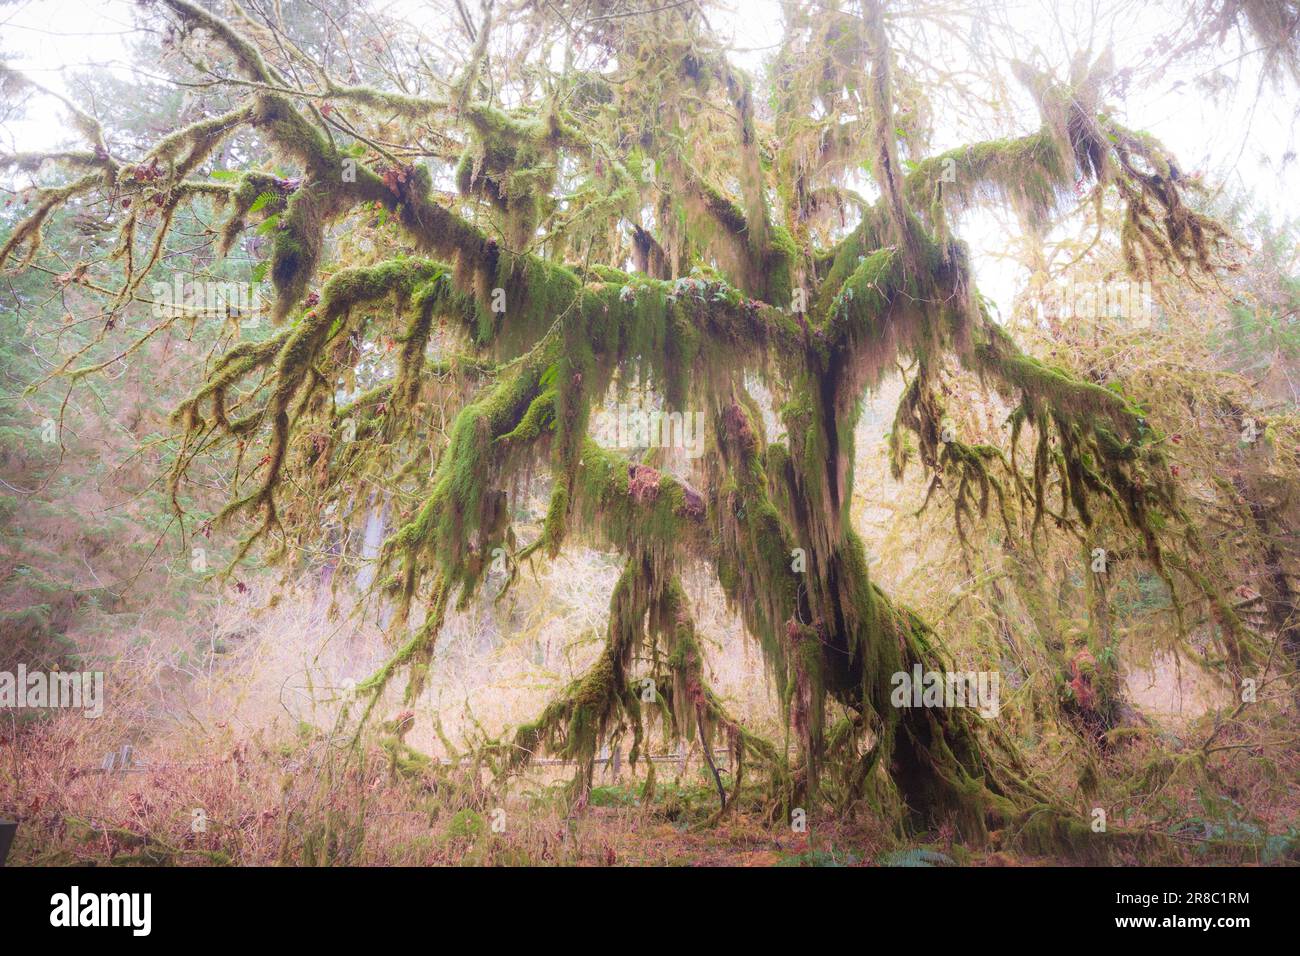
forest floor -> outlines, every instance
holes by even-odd
[[[241,738],[226,728],[194,749],[144,747],[130,755],[130,767],[108,770],[95,758],[103,746],[78,716],[62,715],[25,728],[18,747],[12,724],[0,734],[0,816],[21,821],[9,863],[19,865],[341,865],[814,866],[1002,866],[1204,864],[1284,865],[1300,863],[1300,834],[1295,825],[1300,798],[1300,768],[1288,763],[1280,779],[1237,763],[1211,792],[1196,774],[1172,774],[1157,790],[1112,816],[1111,827],[1141,836],[1138,842],[1062,855],[1026,854],[1010,832],[994,832],[984,845],[963,844],[949,827],[901,835],[860,804],[848,813],[812,812],[799,825],[786,821],[758,786],[748,787],[722,820],[714,820],[719,797],[699,767],[660,762],[652,796],[647,801],[645,777],[624,767],[620,780],[598,769],[595,785],[578,809],[567,801],[570,767],[538,767],[503,790],[470,765],[440,763],[376,740],[357,749],[304,724],[293,735],[261,733]],[[1140,742],[1109,758],[1110,772],[1133,780],[1153,752]]]

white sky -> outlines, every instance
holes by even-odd
[[[1203,171],[1210,182],[1245,187],[1260,197],[1262,205],[1280,218],[1300,217],[1300,197],[1291,168],[1282,169],[1282,155],[1295,149],[1295,89],[1282,96],[1268,89],[1256,100],[1252,60],[1231,65],[1228,71],[1242,70],[1239,90],[1222,102],[1191,92],[1187,82],[1213,64],[1228,64],[1235,58],[1230,48],[1179,71],[1179,63],[1160,84],[1138,84],[1118,106],[1123,122],[1156,135],[1178,156],[1184,169]],[[68,73],[91,67],[130,74],[128,43],[136,17],[131,0],[20,0],[0,5],[0,53],[14,66],[51,88],[65,90]],[[727,17],[710,17],[714,26],[733,35],[739,63],[753,70],[780,39],[779,0],[732,0],[738,11]],[[1005,234],[994,216],[974,216],[959,229],[976,254],[976,269],[982,291],[1005,309],[1023,274],[998,260],[995,254],[1005,243]],[[1051,56],[1061,60],[1062,43],[1047,11],[1068,22],[1076,14],[1091,20],[1092,0],[1013,0],[1010,8],[1015,27]],[[1104,39],[1114,45],[1116,64],[1140,64],[1150,40],[1170,27],[1170,20],[1158,6],[1118,2],[1120,27]],[[0,126],[0,151],[49,148],[67,137],[60,107],[52,103],[48,112],[34,105],[25,121]],[[412,19],[428,21],[429,7],[414,0],[389,0],[384,9],[407,11]],[[1037,127],[1037,117],[1027,102],[1018,118],[1021,133]],[[944,116],[938,116],[939,138],[943,137]],[[940,149],[954,144],[939,141]]]

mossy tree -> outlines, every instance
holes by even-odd
[[[198,79],[229,94],[229,107],[168,135],[141,155],[116,155],[97,119],[72,107],[86,150],[10,159],[31,170],[53,161],[70,176],[45,188],[0,249],[0,262],[20,266],[38,253],[42,223],[58,208],[111,197],[126,277],[109,307],[140,297],[177,209],[190,204],[216,213],[207,239],[228,251],[255,225],[272,238],[268,268],[277,334],[230,348],[178,412],[180,452],[170,480],[178,502],[193,461],[221,445],[237,449],[234,496],[219,518],[252,521],[239,557],[260,541],[281,555],[321,543],[321,511],[357,515],[377,484],[414,503],[382,548],[380,587],[410,626],[391,662],[361,689],[376,693],[401,670],[417,695],[448,607],[478,594],[496,554],[514,570],[579,540],[624,553],[627,565],[611,598],[606,649],[588,672],[500,750],[505,768],[521,766],[542,747],[577,759],[581,796],[600,740],[629,731],[640,745],[648,705],[708,748],[720,733],[775,783],[786,804],[818,805],[831,775],[883,813],[954,822],[970,839],[1014,823],[1030,842],[1069,839],[1087,825],[1032,782],[1010,741],[958,709],[898,709],[889,702],[894,673],[949,668],[935,632],[870,581],[863,545],[850,523],[854,423],[862,396],[906,359],[908,379],[893,438],[898,469],[915,457],[957,501],[957,531],[989,514],[1039,533],[1088,527],[1097,509],[1113,509],[1151,565],[1176,588],[1217,586],[1169,553],[1196,547],[1172,477],[1140,409],[1116,391],[1031,358],[990,316],[975,288],[968,252],[951,225],[967,206],[1004,201],[1037,225],[1084,189],[1121,209],[1124,258],[1135,276],[1207,277],[1217,270],[1228,233],[1195,209],[1196,184],[1152,137],[1119,124],[1105,109],[1106,58],[1080,57],[1065,80],[1018,62],[1008,67],[1037,101],[1042,125],[1024,134],[929,155],[927,96],[894,43],[913,11],[881,2],[786,4],[786,38],[761,80],[733,66],[700,5],[670,4],[639,11],[606,3],[487,4],[480,20],[455,4],[464,57],[453,72],[424,64],[385,88],[341,82],[267,17],[231,4],[225,16],[184,0],[149,5]],[[801,751],[797,764],[734,720],[708,686],[681,573],[695,565],[711,569],[763,652]],[[592,407],[632,382],[652,386],[669,408],[704,411],[709,447],[691,474],[676,475],[600,446],[590,437]],[[951,361],[975,373],[1014,405],[1007,447],[968,445],[944,431],[941,376]],[[512,496],[538,468],[550,473],[549,507],[539,537],[521,543],[512,524]],[[291,176],[256,168],[214,179],[211,157],[233,139],[292,168]],[[357,368],[366,361],[384,373],[373,387],[357,388]],[[99,368],[70,361],[74,378]]]

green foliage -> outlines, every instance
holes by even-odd
[[[876,861],[878,865],[888,867],[925,867],[948,866],[956,865],[954,860],[949,856],[941,852],[925,848],[909,848],[903,850],[893,851],[880,855]]]

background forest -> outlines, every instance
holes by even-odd
[[[1143,57],[1114,38],[1134,4],[773,3],[771,47],[755,50],[734,39],[745,6],[601,2],[380,4],[174,2],[121,5],[128,68],[81,67],[49,78],[22,63],[32,36],[15,27],[0,35],[0,671],[103,671],[105,714],[0,709],[0,817],[21,821],[11,863],[955,865],[1285,863],[1300,861],[1300,460],[1300,235],[1284,201],[1300,63],[1300,6],[1222,1],[1145,5]],[[1221,114],[1220,136],[1277,178],[1169,153],[1125,104],[1145,86]],[[889,677],[915,664],[999,675],[996,718],[918,715],[886,705]],[[629,409],[700,413],[704,453],[599,432]],[[1285,118],[1277,143],[1240,122],[1242,100]]]

